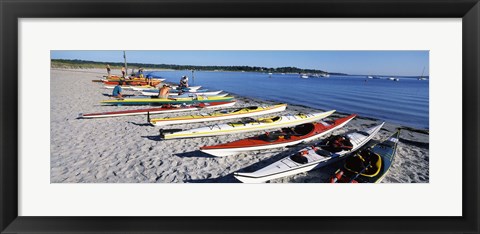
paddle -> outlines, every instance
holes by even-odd
[[[352,181],[353,181],[357,178],[371,166],[372,162],[372,161],[371,159],[367,166],[364,166],[364,168],[353,177],[352,177],[348,183],[352,183]],[[363,163],[361,164],[363,165]]]

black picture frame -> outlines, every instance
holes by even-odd
[[[479,110],[480,5],[478,0],[372,0],[365,1],[353,0],[243,0],[197,0],[144,0],[139,2],[134,0],[111,1],[69,0],[0,0],[1,34],[0,125],[0,233],[7,233],[81,233],[85,232],[94,233],[245,233],[307,233],[355,232],[370,233],[417,232],[478,233],[479,189],[479,162],[478,158]],[[463,61],[462,94],[463,120],[462,124],[463,148],[462,162],[463,168],[462,180],[463,186],[462,217],[257,217],[253,216],[247,217],[30,217],[18,216],[18,117],[18,90],[11,87],[17,87],[18,55],[18,18],[57,18],[59,17],[73,18],[174,17],[250,17],[261,18],[302,17],[321,18],[325,17],[346,18],[362,17],[377,18],[462,18]]]

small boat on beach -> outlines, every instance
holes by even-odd
[[[186,93],[184,92],[197,93],[206,92],[209,90],[207,89],[194,89],[185,88],[181,89],[170,89],[170,93]],[[159,91],[159,87],[154,87],[138,88],[134,86],[132,86],[131,89],[136,91],[143,92],[149,92],[158,93]]]
[[[86,114],[80,113],[78,117],[83,119],[98,118],[114,117],[125,116],[139,115],[156,114],[170,113],[179,112],[199,110],[203,109],[222,108],[229,107],[233,106],[237,102],[234,101],[230,102],[221,102],[201,103],[190,105],[163,105],[157,108],[151,108],[131,110],[120,111],[106,112],[94,113]]]
[[[187,92],[181,93],[181,94],[178,92],[169,93],[169,96],[172,96],[185,95],[185,94],[193,96],[197,95],[210,96],[218,95],[222,92],[224,92],[221,90],[219,91],[201,92]],[[145,96],[157,96],[159,95],[159,91],[157,89],[157,92],[150,92],[142,91],[141,94]]]
[[[160,129],[160,137],[164,139],[184,138],[199,137],[223,135],[230,134],[247,132],[258,131],[269,129],[288,127],[320,120],[330,115],[336,111],[334,110],[330,110],[332,111],[307,114],[302,114],[278,116],[257,119],[247,118],[243,119],[240,121],[223,124],[219,124],[182,131],[177,129],[168,130]]]
[[[159,90],[155,87],[157,86],[152,86],[147,84],[145,85],[132,86],[130,85],[121,85],[122,89],[133,90],[138,91],[136,90],[149,89],[154,89],[158,91]],[[115,85],[104,85],[104,88],[109,89],[113,89],[117,86]]]
[[[131,98],[119,99],[105,100],[100,102],[101,104],[112,105],[154,105],[175,104],[193,104],[197,103],[216,102],[230,102],[235,98],[231,96],[222,97],[208,96],[207,97],[201,96],[196,97],[178,98],[153,98],[155,97],[148,98]]]
[[[384,141],[380,143],[356,153],[354,156],[347,158],[344,164],[344,169],[338,169],[330,179],[330,183],[380,183],[386,175],[393,164],[399,139],[400,129]]]
[[[182,90],[195,91],[201,88],[201,86],[190,86],[185,88],[181,88],[178,86],[171,86],[172,90]]]
[[[287,104],[280,104],[278,105],[268,106],[264,107],[258,106],[254,106],[239,108],[220,110],[210,113],[206,113],[197,115],[193,115],[173,117],[169,117],[150,119],[148,120],[152,125],[157,126],[163,126],[175,124],[182,124],[199,122],[203,122],[223,120],[238,118],[250,117],[278,112],[286,110]]]
[[[144,92],[159,92],[159,90],[157,87],[148,85],[136,86],[125,85],[121,85],[122,89],[129,90],[139,91]],[[185,88],[180,90],[178,89],[172,89],[171,88],[170,93],[189,92],[204,92],[208,90],[206,89],[201,90],[198,88],[202,86],[196,86],[192,88]],[[114,89],[115,87],[115,85],[105,85],[104,88],[109,89]]]
[[[218,157],[233,155],[244,152],[269,149],[290,146],[308,142],[315,140],[331,132],[344,126],[356,116],[355,114],[349,116],[331,121],[321,121],[313,123],[307,123],[288,128],[283,128],[279,131],[267,132],[264,134],[227,143],[210,146],[205,146],[200,148],[201,151]]]
[[[293,175],[319,168],[344,158],[362,147],[377,134],[384,124],[383,123],[364,130],[357,131],[342,135],[334,135],[312,146],[309,146],[300,150],[295,154],[288,156],[261,169],[254,172],[238,172],[234,173],[234,177],[244,183],[262,183],[270,180]]]
[[[143,81],[127,80],[124,80],[120,81],[103,81],[103,84],[106,85],[118,85],[121,81],[122,85],[137,86],[144,86],[149,85],[149,82],[147,81]],[[161,81],[151,81],[150,84],[151,86],[155,86],[161,83]]]
[[[102,79],[102,81],[109,82],[117,82],[121,80],[127,81],[131,81],[146,82],[150,80],[150,81],[161,82],[167,79],[159,78],[150,78],[150,79],[143,77],[134,77],[124,78],[116,76],[112,76],[109,78]]]

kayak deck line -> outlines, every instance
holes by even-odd
[[[249,126],[245,128],[237,128],[236,130],[233,125],[228,129],[222,130],[222,126],[218,125],[210,125],[203,128],[208,128],[212,131],[216,126],[219,130],[212,132],[197,132],[178,134],[172,134],[164,135],[164,139],[184,138],[193,137],[201,137],[221,135],[227,134],[240,133],[254,131],[260,131],[260,130],[293,126],[301,123],[305,123],[305,121],[312,122],[316,121],[317,119],[321,119],[326,117],[330,115],[335,112],[335,109],[330,111],[312,114],[307,118],[297,118],[293,115],[283,116],[287,118],[292,121],[280,123],[274,123],[263,125],[257,125]],[[223,124],[225,127],[230,126],[231,123]],[[189,131],[198,130],[196,129],[190,129]],[[291,120],[292,116],[295,120]],[[242,126],[247,126],[246,123]],[[202,130],[200,128],[198,131]],[[236,126],[240,127],[240,125]]]

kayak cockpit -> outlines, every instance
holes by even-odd
[[[228,124],[229,125],[232,127],[246,126],[247,124],[258,123],[258,121],[252,118],[248,117],[244,118],[241,119],[241,120],[237,122],[233,122]]]
[[[381,169],[382,161],[380,155],[376,154],[369,150],[364,150],[359,153],[345,161],[345,169],[357,174],[368,177],[372,177],[377,176]]]
[[[267,132],[264,134],[259,136],[258,139],[263,140],[269,142],[273,142],[281,138],[289,140],[293,136],[302,136],[306,135],[310,133],[314,130],[315,126],[311,123],[307,123],[307,124],[298,125],[294,127],[288,128],[283,128],[279,131]]]
[[[308,124],[303,124],[295,126],[292,130],[296,135],[301,136],[306,135],[310,133],[315,129],[315,125],[312,123],[306,123]]]
[[[250,107],[241,108],[221,110],[217,111],[217,112],[222,114],[239,113],[253,111],[257,110],[260,108],[257,106],[248,106]]]
[[[341,135],[333,135],[335,136],[331,136],[325,140],[324,141],[322,145],[322,148],[330,152],[334,153],[346,150],[347,151],[352,149],[353,145],[348,137],[349,136]]]
[[[260,122],[267,123],[272,123],[280,121],[283,118],[280,116],[274,116],[276,117],[268,118],[259,119]]]
[[[308,163],[308,159],[303,153],[303,151],[301,151],[297,153],[292,155],[291,157],[290,155],[290,159],[295,162],[300,164],[304,164]]]

